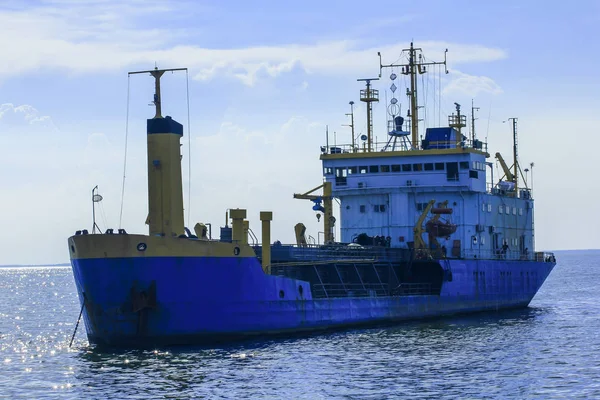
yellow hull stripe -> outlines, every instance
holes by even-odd
[[[71,259],[109,258],[148,257],[256,257],[254,250],[247,244],[228,243],[215,241],[206,241],[183,238],[139,235],[116,235],[95,234],[91,235],[70,236],[68,242]]]

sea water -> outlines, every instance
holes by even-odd
[[[354,330],[297,338],[260,340],[210,348],[164,348],[145,351],[100,351],[88,345],[82,323],[70,349],[69,344],[80,309],[70,267],[44,267],[0,268],[0,398],[120,399],[191,398],[315,399],[336,398],[376,399],[398,398],[423,399],[439,398],[592,399],[600,397],[600,250],[556,252],[558,264],[528,308],[515,311],[495,312],[399,324],[393,327]]]

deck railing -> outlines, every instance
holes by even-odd
[[[382,260],[394,262],[406,261],[410,260],[410,250],[406,249],[381,247],[375,246],[355,246],[343,244],[337,245],[318,245],[308,244],[307,246],[287,245],[271,245],[271,257],[274,262],[285,260],[291,262],[300,262],[309,261],[313,262],[338,260],[373,261]],[[262,246],[254,246],[257,256],[261,257],[262,253]]]
[[[468,148],[475,149],[480,151],[487,152],[487,143],[477,140],[474,141],[469,139],[458,143],[458,144],[454,141],[431,141],[427,144],[427,148],[423,148],[419,145],[419,150],[438,150],[460,148]],[[366,143],[363,144],[355,144],[354,146],[351,144],[331,144],[327,146],[321,146],[321,150],[322,154],[333,154],[358,153],[369,152]],[[388,141],[384,142],[374,142],[372,145],[372,151],[379,152],[402,151],[407,151],[403,150],[393,149],[388,146]]]
[[[534,261],[534,254],[529,251],[509,250],[503,251],[502,249],[492,250],[484,250],[468,249],[464,249],[461,253],[462,258],[469,259],[482,259],[511,260]]]
[[[310,244],[305,247],[289,244],[291,245],[272,245],[271,250],[273,263],[280,265],[299,262],[304,263],[308,262],[315,263],[333,261],[375,262],[379,261],[386,262],[406,262],[413,260],[473,259],[500,260],[545,261],[555,259],[554,254],[550,252],[537,252],[514,250],[507,249],[505,252],[501,249],[494,250],[464,249],[447,249],[445,255],[442,250],[393,248],[372,246],[324,245],[314,245]],[[262,247],[258,245],[253,247],[258,257],[262,257]]]

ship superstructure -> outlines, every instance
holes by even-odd
[[[426,61],[411,44],[406,65],[380,65],[380,70],[396,67],[411,80],[407,90],[410,106],[406,121],[393,106],[385,143],[374,141],[372,105],[380,99],[373,85],[378,78],[361,79],[366,85],[359,98],[367,106],[367,133],[356,140],[352,116],[352,144],[322,146],[323,184],[293,197],[311,201],[313,209],[323,224],[323,243],[314,243],[301,221],[294,228],[296,244],[270,243],[270,224],[278,219],[269,210],[260,213],[263,244],[249,243],[252,233],[245,209],[230,207],[219,240],[212,240],[204,224],[197,223],[192,230],[184,226],[180,148],[183,126],[161,112],[160,80],[165,70],[141,71],[154,77],[156,115],[147,123],[148,165],[149,235],[133,235],[122,229],[97,234],[83,229],[69,239],[69,251],[89,342],[105,345],[133,347],[214,342],[271,334],[285,334],[470,312],[527,306],[556,263],[552,254],[534,251],[533,230],[533,202],[530,189],[525,184],[520,187],[516,140],[516,120],[513,120],[514,164],[510,169],[498,153],[497,157],[506,175],[496,182],[487,183],[488,153],[487,144],[463,133],[467,121],[458,103],[446,126],[426,129],[420,138],[416,75],[425,73],[428,66],[446,64]],[[332,208],[338,201],[340,209],[337,221]],[[390,105],[399,103],[393,96]]]
[[[501,250],[505,259],[529,259],[533,257],[533,200],[529,188],[517,189],[512,181],[503,181],[493,186],[486,183],[486,171],[493,167],[487,160],[486,144],[481,142],[473,143],[463,138],[459,129],[449,128],[428,128],[423,142],[417,149],[368,151],[359,148],[352,152],[344,146],[326,147],[321,156],[325,180],[332,183],[332,196],[340,200],[341,242],[351,243],[362,233],[372,236],[385,236],[391,247],[416,248],[446,247],[454,257],[479,258],[495,258]],[[437,236],[435,241],[428,235],[414,237],[415,233],[424,234],[415,223],[424,212],[448,217],[447,222],[456,225],[457,230],[450,235]]]
[[[490,183],[486,181],[487,171],[493,176],[493,163],[486,161],[489,156],[486,143],[463,133],[467,119],[456,103],[456,112],[448,117],[448,127],[426,128],[424,139],[419,141],[416,90],[412,87],[409,93],[411,107],[406,125],[402,116],[392,114],[388,142],[372,143],[370,125],[363,145],[345,145],[323,146],[321,157],[325,182],[331,182],[332,196],[340,200],[340,241],[347,243],[365,240],[360,237],[385,237],[389,247],[415,249],[420,256],[449,256],[470,259],[534,259],[533,222],[533,201],[529,187],[518,188],[517,181],[519,170],[516,154],[512,173],[498,152],[497,156],[506,171],[505,179]],[[385,67],[398,67],[410,76],[410,82],[414,84],[416,75],[425,72],[425,66],[418,62],[417,51],[411,44],[407,64],[381,66],[382,71]],[[360,92],[362,100],[378,99],[378,90],[368,88]],[[389,144],[399,138],[403,140],[401,146]],[[393,73],[390,77],[393,85],[397,75]],[[422,215],[426,224],[417,223]],[[390,105],[397,104],[393,96]],[[437,227],[447,228],[439,232]],[[514,127],[516,141],[516,120]]]

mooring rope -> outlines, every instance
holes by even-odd
[[[186,70],[186,83],[187,105],[188,131],[188,202],[187,206],[188,212],[187,218],[188,217],[187,225],[190,226],[191,210],[191,133],[190,110],[190,106],[189,83],[189,76],[187,68]]]
[[[84,292],[83,296],[83,300],[81,308],[77,322],[73,333],[69,344],[69,348],[71,348],[76,333],[81,319],[83,310],[85,305],[85,299],[86,301],[85,294]]]

